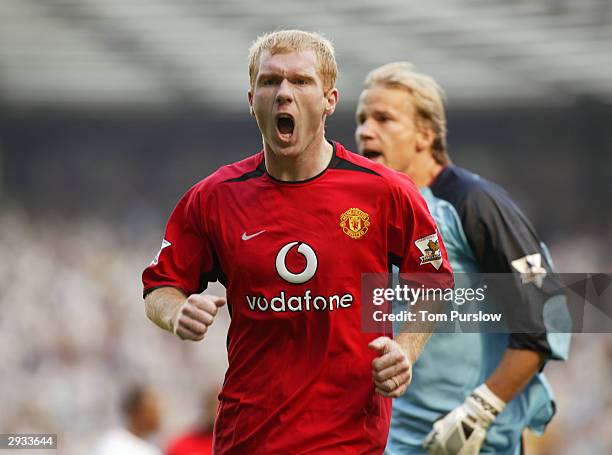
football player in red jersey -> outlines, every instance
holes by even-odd
[[[325,140],[325,119],[335,111],[339,97],[335,84],[337,69],[332,44],[319,35],[297,30],[269,33],[255,40],[250,53],[248,102],[263,137],[263,150],[242,161],[223,167],[191,188],[178,203],[169,220],[160,252],[142,274],[147,315],[159,326],[187,340],[201,341],[221,306],[228,304],[231,320],[228,336],[228,369],[220,396],[220,405],[214,432],[215,454],[383,453],[388,433],[391,398],[402,394],[410,384],[411,370],[429,334],[404,333],[395,339],[361,331],[361,273],[386,273],[393,264],[403,272],[430,272],[452,286],[452,273],[440,238],[440,254],[435,261],[423,261],[418,244],[425,238],[437,240],[437,229],[416,186],[407,178],[346,150],[341,144]],[[218,280],[227,287],[227,299],[201,294],[209,283]]]

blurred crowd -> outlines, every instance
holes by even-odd
[[[222,382],[226,363],[225,339],[229,318],[225,309],[209,333],[207,342],[195,344],[181,341],[153,325],[145,316],[140,275],[160,247],[163,225],[159,230],[132,236],[109,224],[84,220],[80,223],[34,222],[23,212],[2,210],[0,219],[0,364],[0,433],[20,432],[59,433],[58,452],[66,455],[91,453],[95,443],[107,429],[124,425],[120,403],[126,388],[135,383],[146,384],[156,391],[160,401],[161,430],[152,436],[152,443],[164,448],[173,437],[197,423],[201,413],[202,395]],[[221,286],[211,292],[224,293]]]
[[[158,428],[145,436],[149,443],[165,452],[178,435],[206,425],[212,415],[210,395],[222,381],[227,362],[225,340],[229,319],[225,308],[202,343],[183,342],[154,326],[144,315],[140,274],[158,251],[162,235],[162,225],[138,234],[99,220],[60,221],[34,220],[24,211],[1,208],[0,213],[0,419],[0,433],[59,433],[58,453],[69,455],[92,453],[92,449],[109,430],[126,426],[126,415],[121,406],[127,390],[134,384],[143,384],[154,392],[159,418]],[[551,363],[546,370],[557,396],[557,416],[543,438],[528,438],[529,453],[539,455],[612,454],[612,334],[582,334],[574,336],[571,357],[568,363]],[[580,248],[582,258],[589,257],[589,238],[581,238],[579,247],[574,239],[558,239],[552,246],[560,271],[592,271],[605,265],[575,264],[572,249]],[[211,286],[210,293],[223,294],[222,286]]]

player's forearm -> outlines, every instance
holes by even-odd
[[[507,403],[509,402],[524,389],[534,376],[540,369],[542,365],[543,359],[541,354],[532,350],[507,349],[499,364],[493,373],[486,382],[488,388],[501,399]]]
[[[162,329],[173,332],[173,324],[172,320],[186,300],[186,295],[181,291],[172,287],[165,287],[154,290],[145,297],[145,306],[147,317]]]
[[[431,332],[426,333],[401,333],[394,338],[397,342],[407,354],[411,364],[413,365],[421,354],[427,341],[431,335]]]
[[[435,329],[437,323],[427,320],[423,320],[416,322],[410,322],[405,325],[401,333],[394,337],[408,355],[411,364],[414,364],[423,351],[426,344],[432,333]],[[427,301],[420,301],[416,302],[412,309],[413,312],[423,311],[427,311],[435,313],[440,313],[443,307],[442,303],[434,299]]]

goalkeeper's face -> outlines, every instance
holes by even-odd
[[[363,91],[360,97],[356,114],[357,127],[355,134],[359,153],[368,158],[411,176],[419,164],[422,155],[429,154],[427,143],[423,141],[421,127],[417,119],[416,109],[410,95],[406,90],[379,85],[375,85]]]

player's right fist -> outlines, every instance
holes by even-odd
[[[191,294],[185,301],[174,316],[172,323],[173,333],[182,339],[194,341],[199,341],[203,339],[209,327],[213,322],[219,308],[226,304],[226,298],[202,294]]]

